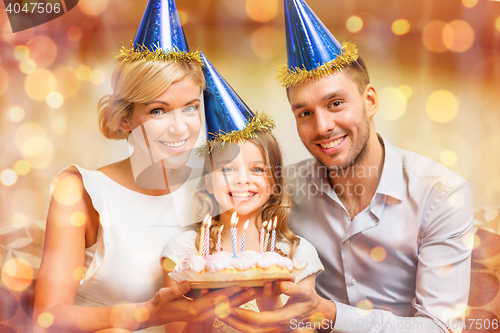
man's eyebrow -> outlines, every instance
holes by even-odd
[[[322,98],[323,101],[327,101],[333,98],[335,98],[343,94],[343,90],[336,90],[338,91],[334,91],[327,94]],[[292,111],[306,107],[306,104],[300,103],[294,103],[296,104],[292,104],[291,107]]]

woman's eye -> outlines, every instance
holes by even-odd
[[[155,110],[151,110],[150,113],[151,114],[155,116],[158,116],[163,114],[166,112],[162,109],[153,109]]]
[[[185,107],[183,111],[187,113],[192,113],[197,112],[198,108],[196,105],[190,105],[186,107]]]

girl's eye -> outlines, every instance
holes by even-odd
[[[220,169],[222,170],[221,171],[224,173],[229,173],[235,170],[231,167],[224,167]]]
[[[153,109],[155,110],[151,110],[150,113],[151,114],[155,116],[159,116],[165,113],[166,112],[162,109]]]
[[[250,170],[254,173],[263,173],[265,171],[264,168],[259,167],[255,167]]]
[[[189,113],[193,113],[198,111],[198,107],[195,105],[190,105],[186,107],[185,107],[183,111],[184,112]]]

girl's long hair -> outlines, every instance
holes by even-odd
[[[278,223],[277,222],[276,234],[278,239],[286,239],[290,244],[290,252],[289,257],[291,260],[301,240],[290,229],[288,223],[288,219],[291,207],[291,196],[284,183],[284,173],[282,156],[277,140],[270,132],[264,131],[258,131],[253,139],[247,139],[257,146],[262,152],[264,156],[266,165],[266,172],[271,188],[271,196],[261,209],[261,221],[256,220],[256,228],[260,230],[262,221],[266,221],[273,222],[276,216]],[[211,253],[215,252],[215,248],[220,225],[218,207],[218,205],[213,195],[206,190],[206,180],[210,173],[213,172],[212,167],[211,157],[210,153],[206,158],[204,165],[203,176],[195,191],[193,199],[195,204],[194,213],[197,221],[202,221],[204,217],[209,213],[212,217],[212,224],[210,230],[210,241],[209,248]],[[202,223],[198,223],[196,228],[198,235],[196,241],[197,246],[199,246],[201,227]],[[270,250],[270,243],[269,241],[266,251]],[[275,249],[280,254],[284,256],[281,250]]]

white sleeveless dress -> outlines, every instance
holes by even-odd
[[[296,279],[296,284],[312,274],[319,275],[324,269],[316,250],[312,244],[300,236],[300,243],[296,250],[292,261],[294,266],[292,273]],[[187,257],[198,254],[195,244],[197,233],[193,230],[189,230],[167,243],[161,253],[161,257],[171,259],[175,264],[179,264]],[[240,332],[220,321],[216,318],[212,329],[212,333],[237,333]],[[276,243],[276,248],[280,249],[287,257],[290,253],[291,248],[288,241],[279,238]],[[241,306],[241,307],[248,310],[259,312],[256,301],[253,300]],[[289,297],[281,293],[282,304],[286,304]]]
[[[100,171],[90,171],[76,166],[82,176],[83,184],[91,199],[94,207],[101,217],[96,244],[86,250],[85,264],[88,270],[79,287],[74,305],[87,306],[108,306],[126,302],[131,303],[144,302],[152,298],[162,286],[162,268],[158,259],[164,245],[173,237],[189,229],[180,225],[190,220],[189,197],[198,181],[193,180],[185,183],[182,187],[173,193],[161,196],[152,196],[141,194],[126,188],[111,179]],[[164,332],[164,328],[162,326],[149,328],[139,332]]]

